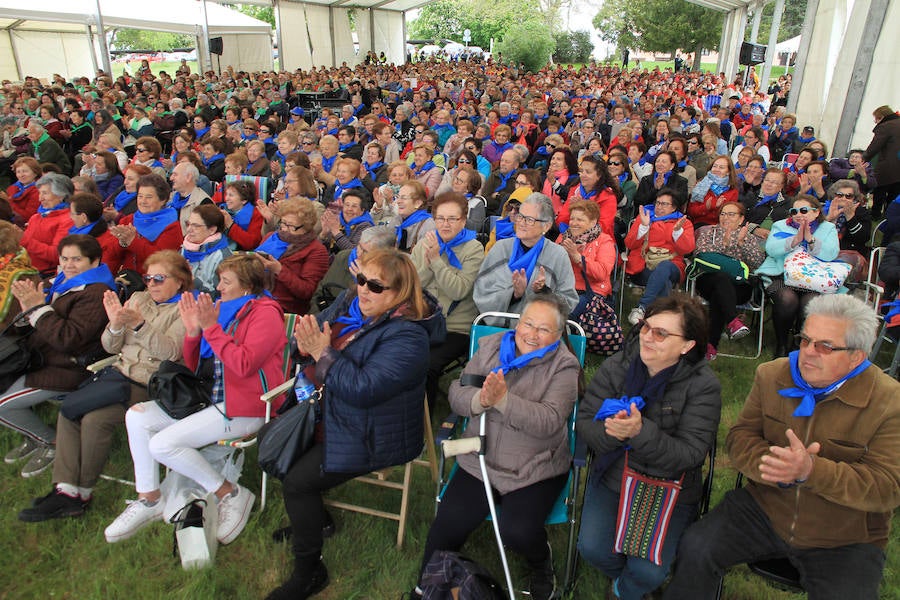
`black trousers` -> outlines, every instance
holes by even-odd
[[[722,502],[705,516],[689,527],[681,538],[673,578],[664,594],[664,600],[681,600],[686,598],[705,600],[715,598],[720,578],[728,567],[743,563],[785,557],[798,569],[802,584],[810,600],[877,600],[885,557],[884,551],[871,544],[854,544],[833,548],[800,549],[789,546],[775,532],[767,516],[745,488],[728,492]]]
[[[751,298],[752,288],[749,284],[736,284],[729,275],[721,272],[702,274],[696,281],[698,293],[708,302],[709,316],[709,342],[713,347],[718,348],[719,341],[726,325],[732,321],[738,314],[736,306],[745,303]]]
[[[325,510],[321,493],[366,473],[323,473],[324,444],[316,443],[310,450],[301,456],[291,468],[283,482],[283,495],[286,509],[292,528],[293,551],[297,559],[314,561],[319,558],[323,544],[322,532]]]
[[[900,182],[877,187],[873,190],[872,213],[873,220],[881,219],[887,206],[900,194]]]
[[[469,344],[469,336],[464,334],[448,332],[444,344],[430,348],[430,359],[426,382],[426,392],[429,410],[433,413],[439,389],[439,382],[443,369],[453,361],[459,357],[467,355]]]
[[[547,538],[544,523],[568,478],[568,472],[502,495],[494,490],[495,504],[500,511],[499,522],[501,535],[504,545],[522,555],[531,567],[540,565],[548,556]],[[471,533],[484,521],[489,512],[489,507],[482,481],[461,469],[457,469],[447,488],[427,537],[420,576],[435,550],[458,551]]]

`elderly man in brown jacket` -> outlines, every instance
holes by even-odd
[[[714,598],[720,577],[729,565],[785,557],[799,570],[801,583],[810,599],[877,599],[882,574],[892,512],[900,503],[900,385],[866,360],[875,339],[878,323],[874,310],[850,295],[822,295],[809,302],[806,321],[798,338],[800,349],[786,358],[761,365],[739,418],[726,439],[731,462],[750,480],[745,487],[728,493],[722,503],[687,531],[680,544],[674,578],[664,598]]]

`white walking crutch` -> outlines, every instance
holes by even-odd
[[[490,512],[494,532],[503,567],[510,600],[515,600],[515,593],[504,547],[502,541],[499,522],[492,492],[485,460],[486,444],[486,412],[480,415],[479,433],[478,437],[472,437],[453,440],[444,440],[441,445],[445,458],[474,452],[478,454],[481,473]]]

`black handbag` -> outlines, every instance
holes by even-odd
[[[283,480],[296,459],[311,448],[315,440],[315,429],[318,406],[322,395],[321,388],[307,400],[297,403],[275,419],[264,425],[258,432],[258,461],[261,468],[272,476]]]
[[[148,399],[155,402],[171,417],[179,420],[203,409],[211,405],[212,381],[208,381],[182,364],[167,360],[161,363],[159,369],[150,378],[148,382]]]
[[[131,390],[131,383],[119,370],[112,366],[107,366],[79,385],[77,389],[64,396],[60,410],[61,414],[68,420],[77,421],[86,414],[95,410],[116,404],[126,404],[130,398]]]
[[[13,382],[26,373],[37,370],[43,366],[43,358],[40,352],[29,348],[26,339],[34,330],[31,326],[25,326],[27,316],[38,307],[34,307],[17,315],[0,333],[0,393],[5,392]]]

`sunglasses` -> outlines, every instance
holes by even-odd
[[[799,214],[805,215],[818,209],[810,207],[802,207],[798,208],[791,208],[789,211],[790,215],[795,216]]]
[[[645,321],[640,321],[638,324],[642,334],[647,333],[651,336],[654,342],[663,342],[669,337],[677,337],[684,338],[683,335],[670,332],[664,328],[658,327],[654,327]]]
[[[805,334],[801,333],[794,336],[794,339],[800,348],[806,348],[811,345],[817,353],[824,355],[828,355],[836,351],[849,351],[856,350],[856,348],[848,347],[841,347],[833,346],[831,343],[822,341],[814,341]]]
[[[472,164],[470,160],[466,159],[460,159],[456,162],[458,162],[458,164]]]
[[[623,164],[622,162],[618,161],[610,161],[609,160],[608,165],[613,166],[622,166]]]
[[[136,152],[143,152],[147,151],[147,148],[139,147],[137,149],[136,147]]]
[[[855,194],[851,192],[847,193],[838,192],[834,194],[835,199],[836,198],[840,198],[853,199],[855,198]]]
[[[157,274],[155,275],[143,275],[142,278],[145,284],[149,285],[152,282],[156,284],[161,284],[166,281],[170,277],[167,275]]]
[[[545,143],[544,145],[548,148],[552,150],[556,149],[558,147],[554,144],[550,143]]]
[[[361,273],[357,273],[356,278],[358,286],[366,286],[372,293],[379,294],[391,288],[379,282],[367,278]]]

